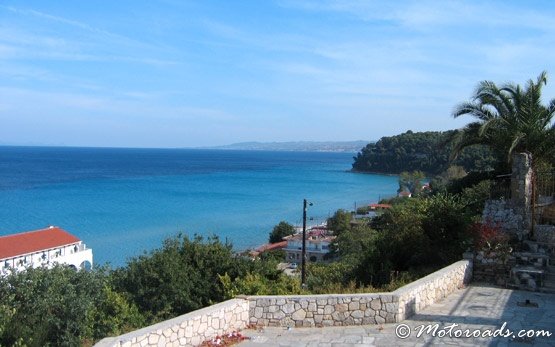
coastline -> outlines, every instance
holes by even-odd
[[[378,175],[390,177],[396,177],[400,175],[400,174],[387,173],[368,171],[363,171],[352,169],[348,170],[345,171],[347,172],[361,174],[365,174]]]

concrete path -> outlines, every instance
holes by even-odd
[[[523,346],[555,346],[555,295],[512,290],[473,284],[467,288],[459,290],[443,300],[427,308],[422,312],[399,324],[369,325],[361,326],[314,328],[266,328],[259,330],[246,330],[242,333],[251,338],[238,345],[242,347],[286,346],[342,347],[351,346]],[[551,333],[551,336],[517,337],[521,329],[530,334],[535,333],[540,330]],[[491,337],[486,335],[495,334],[511,335],[507,337],[501,336]],[[432,324],[429,334],[423,327]],[[483,336],[473,337],[479,334]]]

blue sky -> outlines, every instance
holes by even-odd
[[[0,1],[0,144],[148,147],[177,147],[218,145],[242,141],[343,140],[374,140],[406,131],[443,130],[458,128],[468,122],[469,118],[453,119],[450,115],[456,104],[469,99],[478,82],[486,79],[500,83],[508,81],[523,83],[546,69],[551,78],[543,92],[547,100],[555,97],[555,1],[335,1],[287,0],[187,1],[175,0],[153,1]]]

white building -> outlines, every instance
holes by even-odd
[[[0,275],[5,275],[13,270],[20,271],[26,268],[31,267],[35,268],[43,266],[50,268],[57,264],[65,264],[73,267],[77,269],[92,269],[93,259],[92,249],[88,249],[84,243],[77,237],[58,227],[51,226],[49,228],[4,236],[0,237]]]
[[[330,249],[329,247],[335,238],[335,236],[328,236],[327,233],[317,228],[307,232],[306,245],[306,260],[312,262],[319,262],[324,261],[324,256],[329,253]],[[287,242],[287,246],[283,249],[286,253],[286,261],[288,262],[301,263],[302,259],[302,234],[295,234],[284,238]]]

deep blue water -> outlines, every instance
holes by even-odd
[[[59,226],[76,235],[94,250],[95,264],[109,262],[115,266],[123,265],[128,258],[160,246],[163,239],[179,232],[205,235],[216,234],[231,241],[237,250],[255,247],[265,242],[273,226],[283,219],[293,224],[300,224],[302,216],[302,201],[305,197],[314,204],[309,210],[308,215],[314,224],[323,221],[338,208],[352,209],[355,204],[374,202],[381,197],[394,195],[397,188],[397,177],[349,173],[353,154],[339,153],[241,151],[174,149],[136,149],[41,147],[0,147],[0,235],[41,228],[51,225]]]

